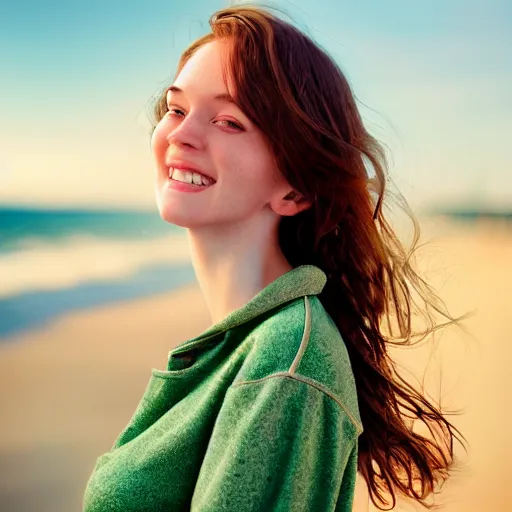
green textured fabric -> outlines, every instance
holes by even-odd
[[[99,457],[86,487],[83,504],[83,512],[130,511],[258,512],[262,511],[349,512],[352,508],[357,468],[358,437],[363,430],[359,413],[355,381],[345,344],[336,326],[317,298],[326,283],[326,274],[314,265],[301,265],[281,276],[262,290],[246,304],[198,336],[183,343],[170,352],[166,370],[153,369],[144,394],[132,418],[109,452]]]

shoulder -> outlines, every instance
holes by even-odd
[[[359,432],[363,431],[359,413],[356,387],[350,360],[344,341],[336,325],[316,295],[301,297],[278,309],[272,314],[264,318],[251,332],[251,344],[233,385],[254,382],[271,377],[283,377],[313,388],[329,397],[350,417]]]
[[[293,431],[303,424],[305,429],[315,429],[315,424],[322,425],[326,429],[332,429],[331,437],[336,438],[340,436],[347,440],[356,440],[361,431],[358,423],[343,404],[337,399],[325,388],[312,381],[307,381],[298,375],[279,373],[270,375],[259,380],[237,381],[228,388],[224,403],[225,410],[232,411],[228,413],[240,417],[245,412],[250,415],[251,422],[261,421],[268,425],[275,424],[278,429]]]

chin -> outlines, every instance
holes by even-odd
[[[189,227],[185,218],[180,218],[180,216],[175,214],[177,213],[171,209],[170,205],[162,204],[157,198],[157,205],[158,209],[161,219],[168,223],[179,226],[185,228]]]
[[[181,214],[174,209],[171,204],[165,203],[167,202],[162,202],[161,198],[157,198],[157,205],[160,216],[162,220],[168,223],[184,228],[191,228],[196,227],[191,219],[189,214]]]
[[[190,214],[186,212],[181,212],[181,206],[168,198],[166,192],[163,186],[161,189],[158,183],[155,191],[156,203],[161,219],[168,223],[184,228],[189,228],[191,223]]]

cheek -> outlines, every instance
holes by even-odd
[[[156,127],[151,136],[150,145],[152,153],[156,156],[158,156],[165,152],[166,148],[168,145],[166,138],[166,133],[163,125],[161,121]]]
[[[245,189],[253,187],[255,191],[267,188],[274,182],[274,163],[267,149],[260,144],[255,143],[250,140],[241,140],[239,141],[232,141],[224,147],[222,152],[219,152],[217,161],[219,170],[226,170],[229,177],[229,181],[235,186]]]

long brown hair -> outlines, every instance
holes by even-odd
[[[376,499],[387,505],[383,492],[390,493],[394,508],[396,491],[430,508],[426,500],[449,475],[449,470],[455,468],[453,442],[455,438],[464,446],[464,436],[446,419],[445,414],[399,375],[387,349],[391,345],[412,345],[413,336],[420,336],[419,342],[435,330],[460,320],[452,318],[432,289],[413,269],[411,259],[419,238],[419,225],[405,200],[400,205],[414,223],[414,241],[408,253],[382,213],[386,189],[387,165],[384,149],[366,130],[348,82],[335,62],[305,34],[265,9],[254,6],[236,6],[217,11],[210,19],[211,32],[193,43],[181,56],[175,76],[199,47],[211,40],[226,40],[225,74],[233,80],[234,90],[230,92],[238,106],[266,136],[281,172],[292,187],[312,202],[312,207],[294,216],[281,218],[279,229],[280,247],[291,265],[314,264],[325,272],[329,279],[319,299],[336,324],[347,346],[357,386],[360,412],[364,430],[359,439],[358,470],[366,481],[373,503],[382,510]],[[428,320],[429,328],[422,333],[413,335],[411,321],[414,314],[412,291],[417,293],[427,307],[417,309]],[[375,170],[378,198],[376,205],[369,192],[365,159]],[[153,129],[167,111],[165,91],[157,99],[154,109]],[[387,336],[382,332],[384,320],[391,326],[391,316],[396,320],[400,336]],[[413,431],[412,420],[423,422],[432,434],[432,439]],[[429,306],[449,319],[448,323],[435,326]]]

